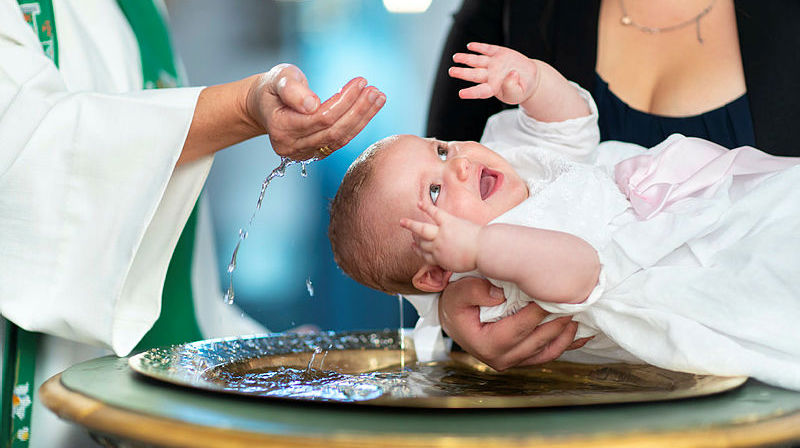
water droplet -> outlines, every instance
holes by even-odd
[[[312,370],[313,366],[313,363],[316,357],[316,355],[322,353],[322,350],[318,347],[316,347],[307,366],[306,372],[304,373],[308,373]]]
[[[309,276],[306,280],[306,286],[309,296],[312,297],[314,296],[314,290],[313,285]]]
[[[405,370],[405,349],[404,326],[403,299],[403,295],[398,294],[399,312],[399,327],[398,331],[400,342],[400,358],[401,370]]]

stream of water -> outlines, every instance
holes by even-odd
[[[311,159],[304,161],[297,161],[284,157],[282,157],[279,165],[268,174],[262,183],[255,209],[246,225],[239,229],[239,233],[238,240],[232,254],[227,270],[229,277],[229,286],[223,298],[224,302],[229,305],[234,303],[235,295],[233,280],[233,274],[237,267],[237,256],[243,241],[248,237],[248,233],[263,202],[267,188],[272,180],[277,177],[284,177],[287,167],[299,163],[301,166],[300,173],[302,177],[307,177],[307,165],[317,159]],[[309,291],[309,294],[313,296],[313,288],[309,285],[312,285],[309,278],[306,284]]]

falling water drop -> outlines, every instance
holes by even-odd
[[[332,347],[332,344],[328,346],[328,347],[324,352],[324,353],[319,365],[319,370],[323,371],[323,366],[326,358],[329,352]]]
[[[316,347],[307,366],[307,368],[305,372],[307,375],[313,368],[313,363],[317,354],[319,354],[323,352],[321,348],[317,347]]]
[[[282,156],[279,166],[272,170],[272,171],[265,179],[262,183],[262,185],[258,200],[256,205],[256,209],[250,219],[248,226],[253,223],[256,213],[261,207],[265,194],[267,188],[274,177],[284,177],[287,166],[288,167],[298,162],[295,161]]]
[[[314,290],[313,285],[309,276],[306,280],[306,286],[309,296],[312,297],[314,296]]]
[[[223,300],[224,303],[228,305],[233,305],[235,296],[232,281],[228,289],[225,294]]]
[[[400,340],[400,353],[401,357],[400,361],[401,367],[401,371],[405,370],[405,349],[404,326],[403,299],[403,295],[398,294],[399,312],[399,326],[398,333]]]

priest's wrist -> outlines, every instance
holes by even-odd
[[[267,115],[273,112],[280,102],[278,101],[277,93],[272,91],[269,84],[270,80],[268,73],[260,73],[262,74],[253,75],[238,82],[241,88],[238,97],[238,110],[241,122],[244,127],[250,129],[251,137],[260,135],[269,134]],[[265,95],[272,96],[266,99]]]
[[[247,93],[255,78],[251,77],[239,81],[206,87],[199,94],[189,130],[178,163],[183,164],[211,154],[234,144],[265,133],[264,127],[258,125],[248,113],[245,104]]]

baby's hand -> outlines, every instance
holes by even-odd
[[[413,248],[427,263],[440,266],[447,271],[464,272],[476,269],[478,249],[478,235],[482,226],[454,216],[442,210],[430,203],[420,201],[417,206],[434,220],[434,224],[421,222],[406,218],[400,221],[401,226],[411,231],[414,239]]]
[[[508,104],[520,104],[532,96],[539,85],[539,70],[535,61],[516,51],[504,47],[482,43],[471,42],[466,46],[469,50],[479,54],[457,53],[452,57],[454,62],[466,65],[472,68],[458,67],[451,67],[448,73],[452,77],[475,83],[478,85],[460,90],[458,95],[463,99],[484,99],[495,96],[500,100]]]

